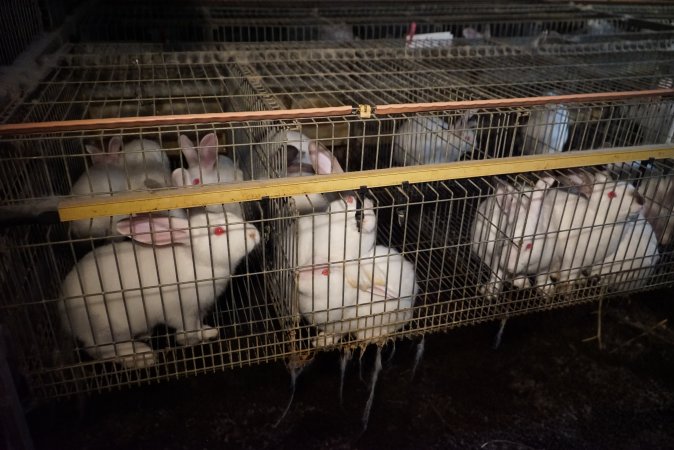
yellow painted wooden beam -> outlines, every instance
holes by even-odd
[[[354,190],[364,186],[370,188],[400,185],[406,181],[412,184],[437,181],[576,167],[650,159],[674,158],[674,144],[657,145],[568,152],[563,153],[462,161],[450,163],[371,170],[336,174],[249,181],[238,183],[165,189],[149,192],[130,192],[108,197],[66,199],[59,203],[59,213],[61,220],[66,221],[121,214],[129,214],[195,207],[211,204],[238,202],[316,193]]]

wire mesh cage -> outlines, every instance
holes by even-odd
[[[384,4],[280,7],[269,4],[166,8],[165,2],[149,1],[113,11],[106,4],[79,30],[82,43],[65,45],[47,61],[34,86],[2,110],[0,132],[0,263],[13,269],[0,273],[0,306],[34,397],[42,399],[107,389],[281,359],[303,364],[316,350],[372,344],[672,284],[672,135],[674,131],[672,32],[666,24],[556,4]],[[451,32],[452,44],[431,41],[405,46],[413,22],[416,34]],[[191,27],[166,26],[190,18]]]

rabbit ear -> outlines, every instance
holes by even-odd
[[[185,169],[179,168],[172,171],[172,181],[174,186],[184,186],[189,183],[189,172]]]
[[[505,215],[508,217],[510,222],[514,222],[516,218],[519,209],[518,198],[520,197],[516,190],[509,184],[500,180],[497,180],[497,186],[495,194],[496,202]]]
[[[103,153],[99,148],[93,145],[85,145],[86,151],[90,154],[93,165],[100,165],[107,164],[108,160],[107,153]]]
[[[121,153],[123,143],[121,137],[117,136],[115,136],[110,139],[108,146],[107,152],[110,156]]]
[[[182,152],[186,159],[189,167],[198,167],[199,163],[199,157],[192,141],[186,136],[181,134],[179,137],[179,143],[181,147]]]
[[[162,246],[180,243],[189,243],[189,223],[187,219],[175,217],[141,215],[118,221],[116,228],[120,234],[130,237],[135,241],[146,244],[150,244],[158,246]]]
[[[218,139],[216,133],[209,133],[200,140],[199,147],[199,166],[205,169],[212,169],[215,165],[217,157],[218,145]]]
[[[363,209],[361,221],[361,232],[368,233],[372,232],[376,230],[376,215],[374,211],[374,204],[372,200],[368,198],[366,198],[363,203]]]
[[[118,162],[121,156],[122,144],[122,138],[115,136],[110,139],[106,152],[101,151],[98,147],[91,145],[85,145],[87,152],[91,154],[92,162],[95,164],[114,164]]]
[[[308,147],[310,156],[315,172],[318,174],[342,173],[344,172],[336,158],[321,144],[313,141],[311,141]]]

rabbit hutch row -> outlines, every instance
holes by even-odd
[[[557,4],[509,4],[399,3],[309,7],[300,1],[293,8],[205,2],[201,9],[170,9],[152,1],[64,8],[63,23],[37,55],[24,52],[8,70],[0,130],[1,322],[9,360],[34,402],[279,360],[301,363],[319,350],[359,347],[544,310],[672,285],[674,89],[674,29],[666,19],[674,10],[666,6],[630,10]]]

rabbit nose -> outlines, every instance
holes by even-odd
[[[257,241],[259,234],[256,230],[252,230],[247,233],[247,235],[250,240]]]

